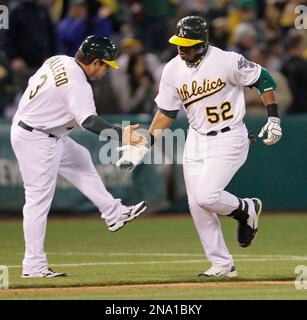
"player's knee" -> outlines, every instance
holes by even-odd
[[[208,209],[210,209],[215,206],[214,205],[219,199],[219,192],[206,190],[201,190],[196,193],[195,198],[197,205],[203,208]]]
[[[189,209],[191,213],[193,212],[201,209],[197,204],[195,201],[195,200],[188,199],[188,201]]]
[[[84,147],[82,147],[81,149],[80,147],[78,159],[76,159],[76,164],[79,168],[83,168],[88,166],[88,165],[92,163],[92,158],[90,153],[88,149]]]
[[[74,159],[74,165],[76,168],[77,169],[84,172],[87,172],[95,170],[91,155],[88,149],[82,146],[82,148],[79,148],[78,152],[78,156]]]

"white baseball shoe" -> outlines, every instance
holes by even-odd
[[[125,207],[123,207],[125,212],[122,212],[118,218],[118,220],[114,222],[111,223],[113,224],[108,224],[108,221],[107,223],[108,229],[112,232],[114,232],[118,230],[124,226],[124,224],[136,218],[147,209],[147,202],[143,201],[133,206]]]
[[[55,272],[50,268],[47,269],[41,272],[28,274],[22,274],[21,278],[44,278],[61,277],[65,277],[66,275],[66,273],[59,273]]]
[[[234,265],[230,267],[225,267],[213,266],[209,269],[206,271],[202,273],[199,273],[198,276],[203,277],[228,277],[230,278],[235,277],[237,276],[237,272],[235,267]]]

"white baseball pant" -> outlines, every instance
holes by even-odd
[[[45,133],[34,130],[31,132],[19,127],[15,122],[11,129],[11,143],[17,159],[25,188],[25,204],[23,208],[23,225],[25,244],[25,254],[23,262],[23,273],[35,273],[40,272],[46,269],[48,265],[46,254],[44,250],[44,242],[46,230],[47,218],[56,187],[58,173],[78,189],[95,204],[101,213],[101,217],[109,221],[115,220],[120,213],[122,208],[121,200],[113,198],[111,194],[107,191],[102,181],[95,168],[88,150],[67,136],[56,138],[50,137]]]
[[[234,128],[227,132],[221,133],[215,136],[207,136],[199,134],[196,130],[190,128],[186,142],[183,161],[184,175],[190,211],[204,250],[208,259],[213,265],[226,267],[233,264],[233,260],[226,246],[223,236],[219,220],[218,215],[228,215],[234,210],[238,208],[239,202],[237,197],[224,190],[238,170],[244,163],[248,155],[249,143],[247,130],[244,124]]]

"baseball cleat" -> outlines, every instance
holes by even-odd
[[[209,269],[206,271],[202,273],[199,273],[198,276],[203,277],[229,277],[229,278],[238,276],[237,275],[237,272],[235,266],[233,265],[230,267],[225,267],[213,266]]]
[[[128,210],[122,213],[121,213],[117,221],[113,223],[110,225],[107,224],[108,228],[111,232],[114,232],[118,230],[124,226],[124,224],[136,218],[147,209],[147,203],[144,201],[141,202],[133,206],[129,206],[124,208]]]
[[[66,273],[59,273],[55,272],[50,268],[49,268],[46,270],[41,272],[28,274],[22,274],[21,278],[44,278],[61,277],[66,277]]]
[[[239,222],[238,227],[238,241],[240,246],[245,248],[246,247],[250,246],[252,242],[255,238],[257,234],[259,221],[259,217],[262,210],[262,203],[260,199],[256,198],[252,198],[253,204],[254,202],[255,211],[253,214],[249,215],[249,218],[244,222]]]

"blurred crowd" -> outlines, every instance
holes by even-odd
[[[116,114],[155,113],[154,99],[157,92],[162,71],[166,62],[176,55],[176,47],[168,44],[168,39],[174,32],[177,21],[185,15],[201,15],[209,21],[209,43],[223,49],[237,52],[269,69],[278,84],[277,99],[282,114],[307,113],[307,29],[295,29],[295,20],[298,16],[294,9],[299,5],[307,5],[307,1],[288,0],[104,0],[18,0],[1,2],[9,7],[9,30],[0,30],[0,117],[12,117],[29,78],[49,56],[63,54],[73,56],[86,36],[93,34],[110,37],[117,45],[119,49],[118,62],[121,70],[111,70],[100,82],[92,83],[98,114]],[[266,114],[256,89],[246,88],[246,103],[249,114]]]

